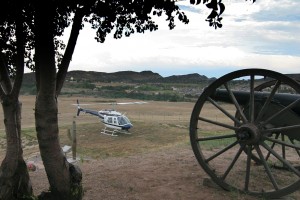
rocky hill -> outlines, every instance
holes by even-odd
[[[164,82],[173,83],[195,83],[204,81],[213,80],[203,75],[199,75],[198,73],[192,73],[194,74],[180,75],[175,75],[164,78]]]
[[[112,73],[99,72],[89,71],[69,71],[67,75],[67,80],[73,79],[74,80],[87,80],[91,82],[150,82],[160,80],[164,78],[157,73],[154,73],[151,71],[133,72],[135,71],[123,71]]]

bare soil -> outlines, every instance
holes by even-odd
[[[79,164],[83,173],[83,182],[85,194],[83,199],[88,200],[104,199],[108,200],[125,199],[136,200],[141,199],[145,200],[162,199],[185,199],[203,199],[210,200],[221,199],[226,200],[237,199],[250,200],[255,198],[239,194],[235,192],[228,192],[216,186],[203,184],[203,181],[208,177],[198,164],[191,150],[188,146],[175,146],[177,147],[167,148],[163,150],[123,157],[119,157],[109,158],[80,163]],[[41,169],[30,173],[34,188],[35,195],[39,193],[49,187],[44,170]]]

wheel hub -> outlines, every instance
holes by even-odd
[[[239,128],[236,132],[236,135],[239,141],[246,144],[257,144],[261,137],[261,133],[258,127],[255,125],[251,123],[250,123],[240,126]]]

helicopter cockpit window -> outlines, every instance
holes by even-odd
[[[118,119],[119,125],[122,125],[130,123],[129,119],[127,117],[123,116],[119,116]]]
[[[129,119],[125,116],[123,116],[124,119],[128,124],[131,123]]]

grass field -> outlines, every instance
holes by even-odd
[[[77,144],[77,156],[84,158],[90,158],[94,159],[112,156],[121,156],[148,151],[157,150],[175,145],[190,145],[189,140],[189,121],[195,103],[187,102],[173,102],[149,101],[144,104],[124,105],[119,105],[115,106],[99,104],[99,102],[130,102],[138,100],[122,99],[105,99],[90,97],[69,97],[63,96],[58,99],[59,112],[58,116],[59,120],[60,136],[60,140],[61,146],[68,145],[72,143],[67,134],[72,127],[73,122],[76,122]],[[82,107],[94,110],[109,109],[113,108],[122,113],[126,114],[133,124],[133,128],[130,131],[131,135],[124,135],[120,134],[119,137],[110,137],[100,133],[104,126],[97,117],[87,114],[80,114],[80,116],[76,116],[77,109],[76,102],[78,98]],[[34,111],[35,96],[21,96],[20,99],[22,103],[22,141],[24,149],[24,155],[25,159],[34,155],[38,152],[38,144],[36,139]],[[227,118],[222,113],[212,112],[212,105],[207,105],[203,111],[208,118],[226,123]],[[0,115],[0,148],[4,150],[6,145],[3,119],[3,115]],[[208,134],[224,130],[211,129],[209,124],[204,123],[203,126],[208,132]],[[233,110],[231,106],[226,105],[226,109],[230,111]],[[4,156],[4,151],[1,151],[0,158]]]
[[[100,133],[104,126],[97,117],[86,114],[80,114],[80,116],[76,116],[77,108],[75,104],[78,97],[63,97],[59,98],[58,102],[59,108],[59,116],[60,138],[61,146],[67,145],[71,145],[71,141],[68,137],[68,129],[71,129],[74,120],[76,124],[77,142],[77,152],[79,156],[91,158],[101,158],[111,156],[119,156],[162,148],[172,145],[183,144],[189,144],[188,129],[189,120],[193,107],[193,103],[181,102],[163,102],[153,101],[138,105],[118,105],[114,107],[117,111],[126,114],[132,122],[134,127],[130,131],[131,135],[119,135],[119,137],[110,137]],[[38,147],[36,139],[34,111],[35,96],[21,96],[20,99],[22,103],[22,137],[24,149],[24,157],[30,157],[33,153],[38,152]],[[111,105],[96,104],[102,101],[110,101],[109,99],[102,99],[90,97],[79,97],[80,104],[92,104],[90,105],[82,105],[81,107],[97,110],[113,108]],[[0,148],[5,149],[5,133],[3,121],[3,115],[0,115]],[[124,102],[134,101],[129,99],[113,99],[111,101]],[[3,156],[4,150],[0,155]]]

